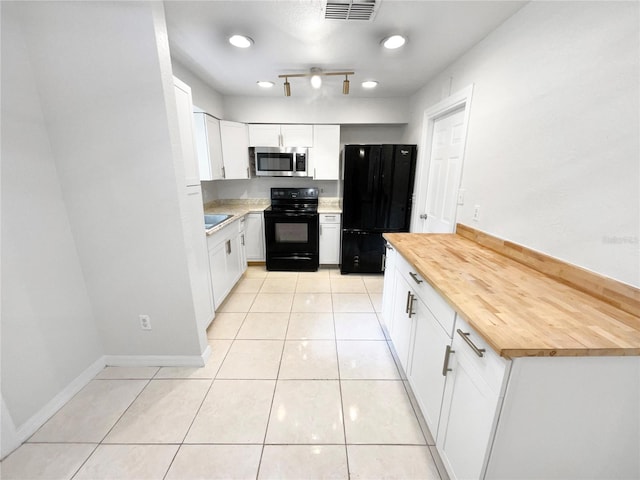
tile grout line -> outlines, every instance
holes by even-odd
[[[288,315],[287,326],[285,330],[284,337],[282,344],[282,348],[278,365],[278,370],[276,374],[270,408],[264,435],[258,466],[256,473],[256,480],[258,480],[260,474],[260,470],[262,466],[263,457],[271,418],[274,402],[279,380],[280,371],[282,364],[286,342],[293,305],[293,299]],[[296,276],[296,288],[298,280],[299,276]],[[295,292],[294,297],[295,299]]]

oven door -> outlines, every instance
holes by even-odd
[[[271,212],[264,213],[265,225],[266,263],[267,270],[304,271],[314,271],[318,269],[319,263],[319,215],[315,213],[291,212]]]

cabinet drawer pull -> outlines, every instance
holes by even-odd
[[[417,275],[415,273],[411,272],[409,272],[409,274],[414,281],[418,284],[422,283],[424,281],[420,279],[419,279]]]
[[[466,332],[464,332],[460,329],[457,329],[457,332],[463,339],[473,350],[479,357],[483,357],[486,350],[486,349],[482,348],[482,349],[478,348],[471,340],[469,337],[470,333]]]
[[[231,254],[231,241],[229,240],[227,240],[225,245],[227,254]]]
[[[407,293],[407,298],[405,312],[406,313],[408,314],[409,312],[409,308],[411,297],[411,293],[409,290]]]
[[[446,376],[448,371],[453,371],[451,370],[453,369],[449,368],[448,369],[449,363],[450,354],[455,353],[455,351],[451,349],[451,345],[447,345],[446,347],[444,361],[442,371],[442,376]]]

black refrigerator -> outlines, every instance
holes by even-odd
[[[341,273],[379,273],[384,271],[385,249],[382,232],[409,232],[411,205],[414,183],[416,159],[416,145],[386,145],[344,145],[344,184],[341,262]]]

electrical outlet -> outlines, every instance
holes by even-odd
[[[152,330],[151,325],[150,316],[148,315],[139,315],[140,326],[142,330]]]
[[[477,222],[479,221],[480,207],[479,205],[475,205],[472,219],[473,221]]]

